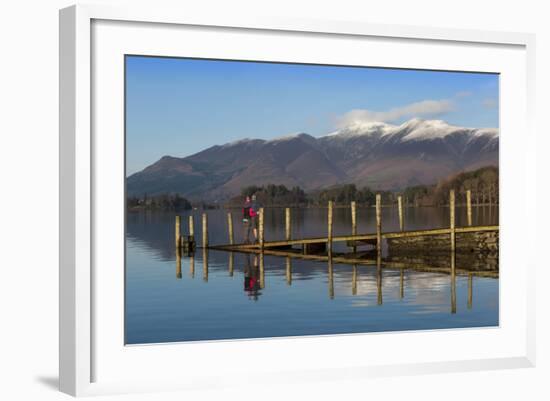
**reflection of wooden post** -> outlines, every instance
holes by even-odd
[[[450,190],[449,197],[450,219],[450,227],[451,231],[450,235],[451,245],[451,251],[454,252],[456,243],[455,236],[456,236],[455,229],[455,192],[454,190]]]
[[[403,299],[404,297],[404,271],[403,267],[400,271],[400,298]]]
[[[402,196],[398,196],[398,209],[399,221],[400,231],[403,231],[404,229],[403,213],[403,209]]]
[[[468,293],[467,308],[470,309],[472,308],[473,292],[473,275],[470,273],[468,276]]]
[[[454,251],[452,251],[451,254],[451,313],[454,314],[456,313],[456,278],[455,259],[456,255]]]
[[[229,275],[232,277],[234,273],[234,254],[233,252],[229,252]]]
[[[264,254],[262,251],[260,254],[259,266],[260,268],[260,287],[262,290],[265,286],[265,278],[264,259]]]
[[[228,232],[229,240],[229,244],[232,245],[234,244],[233,222],[231,212],[228,212],[227,214]]]
[[[202,216],[202,236],[203,236],[202,240],[202,244],[203,248],[207,248],[208,246],[208,218],[206,213],[203,213]]]
[[[377,302],[378,306],[383,304],[382,285],[382,274],[381,261],[381,257],[380,253],[378,253],[377,260]]]
[[[285,208],[285,238],[288,242],[291,238],[291,213],[290,208]]]
[[[176,249],[176,276],[179,280],[180,279],[182,278],[181,259],[181,249]]]
[[[471,190],[467,190],[466,194],[467,202],[467,222],[468,226],[472,226],[472,214],[471,195]]]
[[[190,257],[190,275],[193,279],[194,278],[195,272],[195,262],[194,253],[192,253]]]
[[[329,200],[328,204],[328,208],[327,225],[328,226],[327,231],[327,236],[328,242],[327,240],[328,253],[331,254],[332,250],[332,246],[333,224],[333,202]]]
[[[334,299],[334,286],[333,267],[333,263],[332,258],[333,257],[329,256],[328,261],[328,275],[329,293],[329,297],[330,299]]]
[[[352,278],[352,295],[357,295],[357,265],[355,264],[353,265]]]
[[[292,272],[291,259],[288,255],[285,260],[286,264],[286,281],[288,285],[291,285],[292,283]]]
[[[376,248],[378,253],[380,254],[381,250],[381,200],[381,196],[380,194],[376,194],[376,227],[377,241]]]
[[[356,202],[352,200],[351,205],[351,216],[352,230],[352,234],[353,236],[357,235],[357,231],[356,212]],[[353,246],[353,253],[356,253],[357,248],[355,244],[355,241],[353,241],[354,245]]]
[[[259,211],[259,240],[260,248],[263,249],[264,241],[264,208],[260,208]]]
[[[177,250],[181,245],[181,216],[177,215],[176,217],[175,215],[175,246]]]
[[[208,250],[207,248],[203,248],[203,279],[206,283],[208,280],[208,273],[209,275],[208,268]]]

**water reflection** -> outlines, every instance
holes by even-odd
[[[244,290],[247,294],[249,299],[257,301],[261,293],[260,291],[262,287],[261,282],[261,277],[260,268],[258,265],[258,255],[252,255],[253,262],[251,265],[251,255],[247,254],[245,258],[246,263],[244,267]]]
[[[203,281],[208,282],[209,271],[208,260],[208,256],[209,252],[207,248],[203,248],[202,252],[203,266]]]
[[[450,273],[451,281],[451,313],[455,314],[456,312],[456,275],[455,256],[455,252],[451,252],[450,258],[451,260],[451,275]]]
[[[330,299],[334,299],[334,279],[333,262],[332,257],[329,256],[328,261],[328,279],[329,293],[329,297]]]
[[[450,310],[453,315],[457,312],[457,292],[456,287],[457,275],[456,252],[447,253],[448,263],[441,266],[434,266],[422,265],[418,258],[409,265],[402,263],[396,263],[393,258],[385,259],[378,253],[375,262],[376,301],[377,305],[383,305],[383,271],[399,271],[399,284],[398,293],[401,300],[405,298],[405,274],[406,270],[419,271],[433,271],[449,277],[450,300]],[[244,279],[244,288],[250,299],[257,301],[266,284],[266,276],[265,257],[267,252],[254,252],[244,253],[243,275]],[[327,266],[326,273],[329,299],[335,299],[335,265],[346,266],[351,266],[351,296],[358,296],[358,285],[360,281],[360,269],[368,269],[370,261],[362,264],[354,263],[345,264],[339,257],[337,263],[330,252],[326,256]],[[498,272],[468,271],[461,269],[460,273],[467,276],[467,309],[473,309],[473,276],[477,274],[490,277],[498,277]],[[293,279],[292,259],[305,257],[297,253],[293,254],[289,252],[285,257],[269,255],[276,260],[284,260],[284,273],[286,284],[291,287]],[[209,249],[202,248],[203,282],[209,282]],[[220,251],[228,256],[229,277],[233,277],[235,272],[235,254],[240,252],[226,252]],[[182,252],[176,251],[176,279],[182,278]],[[189,261],[190,277],[194,278],[195,260],[195,253],[183,257]],[[324,258],[317,255],[318,260]],[[429,256],[426,261],[432,261]],[[441,261],[441,256],[436,260]]]
[[[390,255],[382,249],[381,254],[364,252],[358,260],[348,260],[342,254],[341,243],[335,244],[332,254],[302,255],[230,252],[201,249],[199,243],[195,254],[176,253],[174,245],[174,215],[144,214],[128,215],[126,281],[126,331],[129,344],[160,342],[368,332],[399,330],[492,326],[498,325],[498,253],[485,255],[457,253],[454,258],[447,252],[416,255]],[[311,210],[292,211],[292,237],[299,238],[326,231],[326,210]],[[446,210],[404,209],[405,226],[409,229],[449,225]],[[285,210],[266,210],[266,239],[285,238]],[[225,211],[213,211],[209,223],[210,243],[227,242],[227,222]],[[351,231],[350,209],[334,208],[334,235],[343,235]],[[374,231],[374,210],[358,208],[356,219],[358,233]],[[494,224],[487,219],[498,219],[497,209],[473,207],[473,224]],[[384,229],[400,229],[397,211],[382,208]],[[189,216],[200,218],[200,212],[194,211],[182,218],[182,235],[189,235]],[[235,242],[240,242],[239,221],[235,220]],[[466,223],[466,215],[457,210],[457,226],[461,226],[460,219]],[[196,268],[204,280],[194,280]],[[195,237],[201,239],[201,227],[199,223]],[[258,322],[252,327],[245,323],[251,320]]]
[[[292,284],[292,264],[291,257],[287,256],[285,259],[285,264],[286,270],[285,268],[286,276],[286,281],[289,286]]]

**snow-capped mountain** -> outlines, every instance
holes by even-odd
[[[343,183],[354,183],[360,186],[366,185],[376,189],[395,189],[418,184],[431,184],[454,173],[490,165],[498,165],[499,136],[498,129],[488,128],[477,129],[454,126],[440,120],[427,120],[413,119],[400,125],[393,125],[379,122],[354,124],[318,138],[302,133],[287,135],[271,140],[245,139],[213,147],[184,158],[165,157],[141,171],[128,177],[127,186],[129,195],[154,194],[165,192],[178,192],[192,198],[223,199],[240,193],[241,188],[250,185],[283,184],[289,187],[297,185],[307,190],[315,189]]]

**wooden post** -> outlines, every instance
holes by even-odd
[[[333,224],[333,203],[332,201],[328,201],[328,205],[327,226],[327,244],[329,256],[330,254],[331,256],[332,248]]]
[[[194,237],[194,220],[193,215],[189,215],[189,223],[188,221],[189,229],[189,235]]]
[[[286,281],[288,285],[291,285],[292,283],[292,272],[291,257],[287,256],[285,260],[286,266]]]
[[[231,212],[228,212],[227,214],[228,232],[229,240],[229,244],[232,245],[234,244],[233,222]]]
[[[206,213],[202,213],[202,244],[203,248],[207,248],[209,244],[208,243],[208,218]]]
[[[451,244],[451,251],[454,252],[456,243],[455,239],[456,235],[455,230],[455,191],[451,188],[449,195],[450,220],[450,226],[451,232],[450,236]]]
[[[352,200],[351,205],[351,215],[352,231],[352,235],[355,236],[357,235],[356,213],[356,202]],[[353,253],[356,253],[357,247],[355,244],[355,240],[354,242],[353,249]]]
[[[285,238],[288,242],[291,238],[291,213],[290,208],[285,208]]]
[[[259,235],[259,240],[260,248],[263,249],[264,241],[265,237],[264,236],[264,208],[260,208],[259,213],[259,232],[258,237]],[[263,257],[262,255],[262,259],[263,261]]]
[[[467,222],[468,226],[472,226],[472,214],[471,195],[471,190],[467,190],[466,194],[467,202]]]
[[[400,231],[404,231],[403,211],[403,207],[402,196],[398,196],[398,209],[399,221]]]
[[[178,250],[181,245],[181,216],[177,215],[175,218],[175,246]]]
[[[381,196],[380,194],[376,194],[376,229],[377,239],[376,248],[379,255],[381,252],[381,232],[382,228],[381,221]]]

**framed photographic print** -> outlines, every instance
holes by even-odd
[[[527,206],[534,168],[529,156],[534,152],[530,114],[533,108],[533,36],[527,35],[321,21],[263,20],[235,21],[148,10],[77,6],[60,11],[61,254],[60,271],[60,390],[75,395],[230,386],[242,373],[264,382],[302,380],[379,375],[531,366],[534,360],[533,286],[529,256],[527,240],[518,228],[533,220],[534,207]],[[243,355],[254,355],[254,369],[249,362]]]

